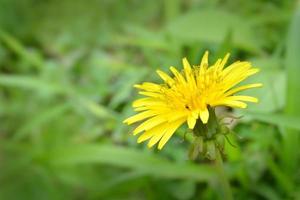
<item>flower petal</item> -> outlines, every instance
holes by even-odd
[[[226,98],[226,99],[236,101],[244,101],[256,103],[258,102],[258,99],[254,97],[249,96],[245,96],[240,95],[236,96],[231,96]]]
[[[209,112],[207,108],[208,107],[204,108],[206,109],[200,110],[199,116],[200,115],[201,120],[205,125],[208,121],[209,117]]]
[[[171,66],[170,69],[171,71],[177,79],[177,82],[178,80],[181,84],[185,85],[186,83],[185,79],[184,78],[180,72],[178,72],[178,71],[175,67]]]
[[[135,84],[134,87],[137,88],[148,91],[153,92],[158,92],[160,91],[162,86],[160,85],[148,82],[144,82],[143,84],[139,85],[140,84]]]
[[[208,57],[209,53],[210,52],[206,51],[205,52],[204,56],[203,56],[201,61],[200,68],[205,68],[205,70],[208,66]]]
[[[169,75],[162,71],[158,70],[156,71],[159,76],[160,76],[162,80],[166,82],[167,84],[171,86],[172,85],[174,84],[174,81]]]
[[[218,68],[218,70],[220,70],[221,71],[224,67],[227,62],[229,57],[230,57],[230,53],[227,53],[220,64]]]
[[[211,106],[226,106],[238,108],[246,108],[247,106],[247,104],[243,102],[231,100],[226,100],[225,98],[224,100],[220,100],[222,101],[212,103]]]
[[[160,124],[162,124],[162,123],[167,121],[164,117],[164,116],[159,115],[154,117],[153,117],[147,120],[138,126],[133,132],[134,136],[135,135],[145,130],[148,130]]]
[[[147,110],[147,111],[142,112],[135,115],[131,117],[130,117],[123,121],[123,123],[127,123],[129,125],[134,123],[145,119],[156,115],[160,113],[152,111],[151,110]]]
[[[195,79],[194,74],[190,65],[187,59],[185,57],[182,62],[183,62],[184,69],[186,80],[191,90],[195,90],[196,86],[196,82]]]
[[[176,121],[172,123],[163,136],[160,141],[158,145],[158,149],[161,150],[166,143],[178,128],[184,123],[185,119],[183,118],[181,119]]]
[[[139,143],[143,142],[149,139],[154,136],[154,135],[158,133],[163,132],[163,130],[165,130],[168,125],[167,121],[166,123],[163,123],[146,131],[140,136],[139,137],[137,141]]]
[[[154,134],[150,140],[147,145],[149,148],[153,147],[163,136],[166,131],[166,129],[165,129],[161,130],[161,131]]]
[[[193,129],[196,123],[197,118],[196,118],[191,114],[190,114],[187,119],[187,121],[189,129]]]
[[[260,83],[256,83],[254,84],[250,84],[246,85],[231,89],[232,90],[227,91],[224,95],[224,96],[228,96],[236,93],[241,91],[253,88],[262,87],[262,84]]]
[[[192,71],[191,67],[187,59],[188,58],[183,58],[182,63],[183,61],[183,66],[185,71],[189,73]]]

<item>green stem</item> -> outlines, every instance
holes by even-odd
[[[216,159],[215,161],[220,178],[220,182],[222,187],[224,197],[221,197],[221,199],[230,200],[234,199],[233,198],[231,189],[230,184],[225,172],[223,162],[222,156],[217,147],[216,149]]]

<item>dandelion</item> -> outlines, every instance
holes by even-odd
[[[261,87],[260,83],[249,84],[241,86],[236,86],[241,82],[250,76],[258,72],[260,69],[253,68],[250,62],[244,62],[238,61],[226,67],[224,67],[229,57],[229,53],[222,59],[218,59],[213,65],[209,66],[208,59],[208,52],[205,52],[200,65],[191,67],[187,59],[183,57],[183,69],[180,73],[175,67],[169,67],[173,75],[171,76],[157,69],[157,73],[164,82],[163,84],[158,84],[147,82],[133,86],[140,90],[139,94],[146,96],[133,102],[134,110],[139,113],[125,120],[128,125],[138,122],[143,121],[138,127],[134,129],[133,134],[135,135],[142,133],[138,140],[139,143],[149,140],[148,147],[151,147],[158,143],[158,149],[162,149],[166,143],[180,126],[187,123],[189,129],[194,130],[197,128],[196,123],[204,126],[208,124],[210,118],[213,118],[214,112],[210,110],[218,106],[226,106],[236,108],[247,108],[246,102],[251,102],[255,103],[259,100],[254,97],[235,94],[246,89]]]

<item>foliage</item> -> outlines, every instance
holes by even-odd
[[[221,57],[227,52],[231,52],[231,60],[251,60],[262,72],[250,82],[263,82],[264,89],[253,91],[251,95],[256,96],[261,100],[258,105],[250,106],[248,111],[230,111],[244,116],[233,129],[239,137],[228,138],[235,147],[226,142],[226,171],[230,178],[234,197],[238,199],[300,199],[299,153],[300,109],[298,94],[299,90],[300,4],[295,1],[269,1],[215,0],[211,1],[189,0],[140,1],[136,0],[121,1],[97,0],[86,1],[56,0],[41,1],[27,0],[0,0],[0,199],[211,199],[222,198],[214,164],[210,162],[193,163],[188,161],[189,133],[185,133],[185,129],[180,130],[162,151],[148,149],[146,145],[136,144],[136,138],[131,135],[132,128],[123,125],[122,121],[131,114],[131,103],[137,94],[131,85],[144,81],[158,80],[154,73],[157,68],[166,69],[171,65],[180,66],[182,57],[188,57],[194,64],[198,64],[205,49],[209,49],[214,58]]]

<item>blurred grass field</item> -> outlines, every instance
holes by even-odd
[[[138,96],[132,85],[145,81],[159,81],[154,71],[159,68],[166,71],[170,65],[181,67],[181,58],[186,57],[194,64],[198,64],[205,50],[210,50],[212,61],[230,51],[230,62],[237,60],[248,60],[261,69],[260,73],[249,81],[264,83],[264,88],[246,92],[261,99],[258,105],[250,105],[247,110],[233,110],[234,115],[244,115],[234,128],[239,137],[230,139],[236,147],[226,144],[226,158],[225,165],[235,199],[300,199],[300,139],[300,99],[300,2],[289,0],[257,0],[251,1],[233,0],[178,0],[148,1],[130,0],[125,1],[109,0],[49,0],[45,1],[29,0],[0,0],[0,199],[14,200],[91,199],[223,199],[214,165],[210,162],[192,163],[187,157],[189,140],[183,140],[185,129],[180,129],[162,151],[147,148],[145,144],[136,144],[136,137],[131,135],[132,128],[125,125],[121,122],[132,113],[131,102]]]

